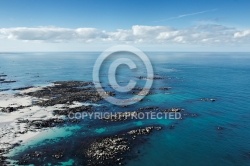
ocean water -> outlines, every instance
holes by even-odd
[[[215,165],[222,166],[235,166],[250,165],[250,94],[250,53],[180,53],[158,52],[148,52],[147,54],[151,60],[155,73],[168,79],[155,80],[153,86],[155,93],[147,96],[143,101],[130,106],[121,110],[136,110],[141,107],[150,106],[156,106],[163,108],[179,107],[184,108],[186,112],[198,114],[198,117],[189,117],[182,120],[135,120],[126,122],[107,125],[90,121],[85,121],[73,126],[60,126],[57,131],[49,131],[45,134],[32,140],[24,146],[16,148],[16,157],[20,153],[50,145],[64,147],[69,153],[63,158],[66,160],[60,163],[62,165],[69,165],[76,164],[81,157],[74,157],[74,152],[81,149],[76,149],[79,142],[90,136],[104,136],[137,126],[141,126],[158,125],[165,126],[161,131],[152,133],[147,139],[145,143],[135,148],[135,150],[140,152],[137,157],[126,161],[126,165],[131,166],[143,165],[144,166],[150,166],[154,165],[161,166],[183,166],[187,165],[198,166],[202,165],[205,166]],[[19,87],[45,85],[57,80],[76,80],[91,81],[93,66],[100,53],[96,52],[78,52],[74,53],[70,52],[62,53],[4,53],[0,54],[0,73],[8,74],[7,80],[16,80],[16,83],[6,84],[0,84],[0,89],[10,89],[7,93],[12,93],[11,89]],[[121,70],[117,76],[121,83],[126,83],[127,79],[136,77],[145,74],[144,67],[139,65],[138,71],[132,73],[125,68]],[[104,102],[110,110],[118,111],[122,108]],[[208,102],[200,101],[201,98],[215,98],[216,102]],[[170,86],[172,90],[164,91],[157,90],[158,87]],[[104,71],[102,78],[105,84],[107,82],[107,76]],[[176,125],[174,129],[167,128],[172,124]],[[56,161],[45,160],[42,162],[52,163]],[[86,126],[91,123],[91,128]],[[223,130],[218,130],[219,126]],[[142,81],[139,85],[143,85]]]

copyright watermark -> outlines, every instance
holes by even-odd
[[[93,81],[96,89],[100,96],[111,104],[123,106],[124,105],[130,105],[136,103],[144,98],[148,93],[153,83],[153,79],[150,79],[154,77],[154,76],[152,64],[146,54],[139,49],[135,47],[127,45],[117,45],[119,46],[114,46],[108,49],[101,53],[101,54],[96,61],[94,65],[93,72]],[[146,82],[140,93],[139,94],[141,95],[133,95],[132,97],[124,99],[119,98],[109,95],[104,89],[101,84],[100,77],[100,73],[102,65],[107,61],[108,57],[116,53],[118,54],[123,53],[130,54],[139,58],[141,62],[142,62],[146,69]],[[130,70],[137,69],[139,69],[136,63],[131,59],[127,57],[122,57],[112,61],[112,62],[109,67],[108,72],[108,82],[112,88],[116,91],[120,93],[127,93],[131,91],[136,85],[136,81],[132,79],[129,80],[127,85],[123,86],[119,85],[116,79],[116,71],[117,69],[120,65],[124,65],[128,66]]]
[[[147,119],[151,120],[154,119],[166,119],[175,120],[180,119],[182,118],[182,114],[178,112],[114,112],[116,113],[112,112],[82,112],[72,113],[72,112],[68,114],[69,119],[75,119],[80,120],[87,119],[112,120],[110,121],[115,120],[134,119],[138,120]]]

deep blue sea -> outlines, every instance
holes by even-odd
[[[152,94],[147,96],[143,101],[130,106],[126,109],[131,110],[146,106],[158,106],[162,108],[180,107],[185,109],[188,112],[197,114],[197,117],[186,118],[180,121],[174,120],[138,120],[104,126],[96,124],[90,130],[87,126],[87,122],[83,122],[74,126],[65,126],[54,130],[49,134],[43,135],[41,138],[30,141],[28,145],[17,148],[17,151],[48,144],[46,140],[51,139],[56,141],[50,141],[50,144],[59,145],[61,140],[70,140],[70,143],[63,146],[68,146],[69,151],[68,156],[65,156],[65,161],[62,165],[77,163],[77,159],[72,156],[70,152],[76,150],[74,143],[90,135],[103,135],[113,133],[136,126],[147,126],[153,124],[159,124],[166,127],[166,128],[158,132],[151,134],[146,142],[135,149],[141,152],[136,158],[126,161],[127,166],[150,166],[154,165],[161,166],[184,166],[188,165],[197,166],[245,166],[250,165],[250,63],[250,53],[182,53],[160,52],[146,52],[153,64],[154,72],[167,78],[162,80],[155,80],[153,86],[155,88],[165,86],[172,88],[167,91],[156,91]],[[0,73],[8,74],[7,80],[16,80],[16,83],[6,84],[0,84],[0,89],[12,89],[17,87],[46,85],[54,81],[63,80],[77,80],[92,81],[92,72],[94,63],[100,53],[98,52],[65,52],[61,53],[0,53]],[[131,73],[124,68],[124,72],[119,73],[120,79],[125,80],[133,77]],[[215,98],[216,102],[208,102],[200,101],[201,98]],[[110,104],[108,108],[117,111],[121,108]],[[142,75],[145,72],[139,67],[136,76]],[[171,124],[175,124],[174,130],[167,127]],[[6,91],[7,94],[12,91]]]

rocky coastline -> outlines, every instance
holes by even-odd
[[[76,119],[69,119],[68,116],[71,113],[94,112],[96,108],[95,105],[103,101],[103,99],[96,90],[92,82],[78,81],[56,81],[49,85],[41,87],[27,86],[28,87],[13,88],[12,90],[17,92],[14,94],[1,94],[0,102],[1,126],[0,138],[1,136],[0,161],[0,165],[9,165],[10,163],[8,156],[6,155],[13,149],[26,141],[27,140],[23,140],[23,136],[30,138],[44,130],[50,129],[54,127],[59,127],[68,124],[80,123],[80,120]],[[127,159],[125,154],[128,154],[136,145],[140,145],[141,139],[145,138],[155,131],[159,131],[164,127],[156,125],[151,125],[149,126],[143,126],[111,134],[103,137],[91,138],[89,136],[90,141],[82,146],[83,151],[81,153],[84,159],[83,163],[86,165],[123,165]],[[99,121],[125,123],[138,113],[147,111],[158,112],[181,112],[186,116],[190,115],[181,108],[161,108],[153,106],[149,106],[147,107],[142,107],[136,110],[129,111],[124,107],[120,107],[120,109],[126,109],[122,113],[113,114],[102,119]],[[46,153],[45,151],[34,151],[24,155],[15,162],[22,165],[31,164],[40,158],[45,157]],[[66,151],[58,151],[51,154],[51,157],[59,161],[65,155]],[[169,87],[163,87],[158,90],[169,90]],[[115,93],[111,91],[105,93],[113,96]],[[138,87],[132,90],[138,91],[142,89]],[[164,79],[158,76],[152,79]],[[168,127],[173,130],[173,124]],[[1,79],[6,76],[1,74]]]

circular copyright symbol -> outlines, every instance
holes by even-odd
[[[97,59],[94,66],[93,71],[93,81],[96,89],[99,94],[103,98],[107,101],[115,105],[130,105],[135,103],[139,101],[147,95],[152,85],[153,81],[153,68],[151,63],[149,59],[146,54],[139,49],[135,47],[126,45],[117,45],[119,46],[114,46],[108,49],[101,53],[101,54]],[[100,69],[103,63],[111,54],[117,53],[121,53],[124,52],[129,53],[135,55],[142,61],[146,68],[147,77],[146,78],[146,82],[140,93],[137,93],[140,95],[134,95],[133,97],[126,99],[119,99],[109,95],[105,91],[102,86],[100,82]],[[111,63],[108,73],[108,80],[113,89],[119,92],[129,92],[135,87],[136,83],[134,80],[130,80],[128,84],[125,86],[121,86],[117,83],[115,73],[116,69],[121,65],[127,65],[131,70],[137,68],[137,66],[131,59],[127,58],[123,57],[125,58],[120,58]]]

